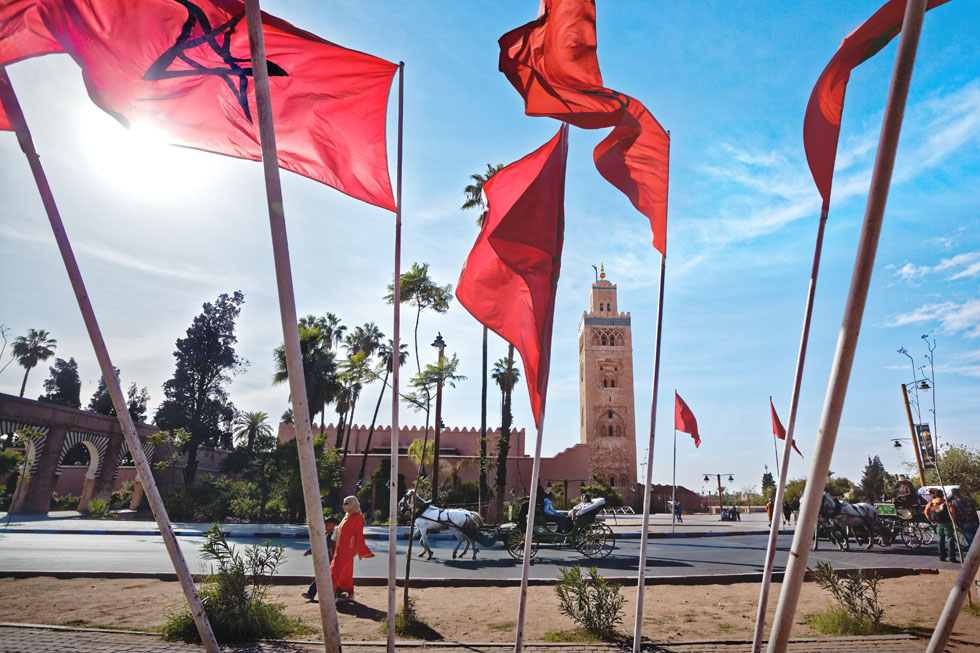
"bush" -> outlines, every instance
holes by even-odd
[[[612,509],[622,507],[624,502],[622,497],[615,488],[596,475],[592,475],[592,479],[593,483],[582,487],[581,492],[587,494],[593,500],[600,497],[605,498],[605,508]],[[572,504],[578,503],[577,498]]]
[[[604,640],[612,639],[615,635],[615,628],[623,621],[620,614],[625,598],[620,593],[621,585],[608,583],[598,572],[596,567],[590,568],[587,578],[582,575],[580,566],[576,565],[570,569],[566,568],[559,569],[562,577],[555,589],[559,599],[559,611],[572,619],[590,633]]]
[[[442,484],[439,495],[439,503],[440,507],[448,506],[457,507],[465,507],[475,510],[479,501],[479,483],[476,481],[463,481],[457,486],[453,486],[449,484]]]
[[[121,510],[128,509],[132,500],[133,492],[133,482],[126,482],[120,490],[113,492],[110,498],[109,506],[111,510]]]
[[[419,618],[416,609],[416,597],[408,597],[408,611],[402,610],[396,611],[395,631],[398,636],[413,639],[423,639],[428,640],[441,638],[429,625]],[[387,618],[383,618],[379,626],[379,634],[386,634],[388,626]]]
[[[102,499],[95,498],[90,500],[89,507],[84,512],[89,518],[96,519],[103,519],[109,516],[109,505]]]
[[[80,501],[80,497],[72,495],[59,495],[53,492],[51,502],[50,511],[75,511]]]
[[[212,568],[200,590],[200,596],[206,613],[217,640],[222,643],[252,641],[260,639],[281,639],[296,633],[307,634],[311,629],[283,613],[285,605],[268,601],[268,584],[284,559],[284,547],[272,547],[268,542],[247,547],[243,556],[229,546],[218,524],[214,524],[207,533],[207,541],[202,547],[202,559],[217,563],[217,569]],[[164,638],[173,641],[200,642],[199,634],[189,610],[185,607],[182,612],[169,615],[166,623],[162,628]]]
[[[831,592],[837,602],[837,606],[830,606],[825,611],[806,616],[807,623],[816,629],[826,634],[845,635],[863,635],[876,634],[883,631],[881,620],[885,609],[879,605],[879,576],[874,572],[866,573],[860,570],[843,577],[838,576],[829,563],[820,562],[816,569],[811,571],[820,587]]]

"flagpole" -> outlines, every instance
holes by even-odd
[[[781,508],[784,497],[791,454],[794,444],[794,433],[809,335],[813,310],[816,286],[822,252],[822,246],[826,223],[829,211],[829,202],[824,202],[821,211],[804,316],[804,320],[795,373],[793,391],[784,444],[782,467],[777,466],[778,479],[773,507],[775,512]],[[760,653],[761,649],[776,549],[779,531],[779,519],[773,519],[771,523],[753,638],[753,653]],[[798,516],[796,528],[799,529],[800,520]]]
[[[818,432],[818,437],[792,545],[788,564],[768,646],[769,653],[778,653],[786,649],[793,624],[822,496],[830,465],[868,293],[901,127],[918,42],[927,2],[923,0],[909,0],[906,5],[901,34],[880,136],[864,220],[836,352]]]
[[[0,66],[0,103],[5,111],[32,172],[87,330],[126,443],[134,462],[141,483],[188,604],[189,609],[207,653],[218,653],[219,648],[186,562],[177,540],[147,459],[143,450],[110,356],[53,195],[44,172],[27,124],[4,66]]]
[[[646,466],[642,529],[641,534],[639,567],[638,572],[636,607],[633,638],[633,653],[639,653],[641,649],[647,554],[649,522],[650,518],[653,453],[656,428],[656,411],[658,396],[663,308],[665,281],[665,255],[661,257],[660,281],[655,349],[653,388],[651,407],[650,430]]]
[[[677,430],[675,425],[673,436],[673,455],[672,496],[671,504],[672,526],[671,532],[673,533],[675,529],[676,517],[677,513],[676,506],[676,434]],[[676,396],[676,389],[675,391],[675,398]]]
[[[392,413],[390,443],[389,515],[387,611],[388,615],[387,634],[387,653],[395,653],[396,583],[398,492],[399,408],[400,327],[400,304],[401,298],[400,283],[401,231],[402,202],[403,133],[404,62],[399,63],[398,117],[396,172],[396,205],[395,222],[393,304]]]
[[[961,558],[962,566],[927,647],[926,653],[941,653],[945,650],[946,644],[965,601],[969,598],[971,586],[980,568],[980,538],[975,536],[965,558]]]
[[[545,394],[542,398],[540,420],[537,432],[532,470],[528,512],[525,527],[525,535],[520,592],[514,653],[521,653],[523,647],[524,625],[525,621],[528,583],[531,550],[534,533],[534,520],[538,490],[542,439],[545,414]]]
[[[279,170],[261,14],[258,0],[245,0],[246,13],[257,111],[269,216],[291,401],[293,406],[297,447],[315,576],[322,597],[319,603],[325,650],[332,653],[341,650],[338,622],[333,593],[321,499],[300,344]]]

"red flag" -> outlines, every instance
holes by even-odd
[[[481,231],[465,263],[456,291],[460,303],[480,322],[514,345],[522,356],[535,422],[539,426],[549,373],[553,314],[563,240],[565,163],[567,154],[567,126],[563,126],[557,135],[541,148],[497,172],[483,187],[488,209]]]
[[[773,431],[774,435],[781,440],[786,440],[786,432],[777,415],[771,397],[770,398],[771,414]],[[794,438],[792,445],[793,449],[802,457],[803,457],[802,453],[798,449]]]
[[[675,429],[691,435],[694,440],[696,448],[700,445],[701,441],[695,416],[683,399],[675,392]]]
[[[596,54],[595,8],[593,0],[545,0],[545,11],[538,19],[507,33],[499,39],[500,50],[499,68],[524,98],[527,116],[549,116],[586,129],[616,127],[594,150],[594,162],[601,175],[628,197],[633,205],[651,221],[654,246],[664,255],[666,247],[667,198],[669,162],[669,135],[639,101],[603,86]]]
[[[244,5],[236,0],[6,0],[0,7],[0,65],[52,52],[67,52],[81,67],[91,100],[126,126],[146,120],[164,128],[173,144],[259,161],[261,153]],[[263,12],[264,33],[280,166],[328,185],[365,202],[391,210],[395,208],[388,171],[385,134],[387,99],[396,65],[373,56],[342,48]],[[0,110],[0,129],[11,129],[6,117]]]
[[[804,145],[809,166],[814,180],[823,199],[824,206],[829,206],[833,173],[839,136],[844,97],[851,70],[876,54],[900,32],[906,5],[906,0],[890,0],[869,19],[844,39],[839,48],[820,76],[811,94],[804,119]],[[929,0],[927,9],[943,4],[949,0]]]

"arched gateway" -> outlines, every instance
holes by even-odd
[[[12,435],[32,430],[34,438],[21,437],[25,450],[27,473],[18,480],[10,512],[38,514],[49,512],[52,493],[56,487],[66,455],[77,447],[83,447],[89,460],[82,488],[78,510],[86,509],[94,497],[108,502],[114,488],[120,464],[126,457],[128,450],[117,418],[57,405],[40,402],[0,393],[0,436],[5,440]],[[137,431],[148,459],[152,460],[154,449],[146,440],[160,429],[149,425],[136,424]],[[134,503],[138,503],[143,495],[138,481],[134,490]]]

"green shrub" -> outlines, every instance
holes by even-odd
[[[439,506],[451,506],[466,507],[475,509],[479,500],[479,483],[476,481],[463,481],[457,486],[446,484],[442,485],[439,494]]]
[[[416,609],[416,597],[408,597],[408,610],[401,609],[396,612],[395,631],[398,636],[414,639],[437,639],[441,638],[429,625],[419,618]],[[384,618],[379,625],[379,633],[386,634],[388,625],[387,618]]]
[[[583,577],[580,566],[576,565],[571,568],[560,568],[562,578],[557,584],[555,590],[559,600],[559,611],[569,617],[591,634],[605,640],[612,639],[615,635],[615,628],[623,621],[620,614],[625,598],[620,593],[621,585],[608,583],[598,572],[596,567],[589,568],[588,577]]]
[[[103,519],[109,516],[109,506],[106,501],[96,498],[90,500],[89,507],[84,512],[89,518],[96,519]]]
[[[268,542],[247,547],[244,556],[229,546],[218,524],[214,524],[207,533],[207,541],[202,547],[202,559],[215,563],[199,591],[208,618],[217,640],[222,643],[252,641],[260,639],[281,639],[294,634],[307,634],[312,631],[300,622],[284,614],[284,604],[268,602],[268,585],[284,558],[284,547],[273,547]],[[173,641],[198,642],[200,638],[189,610],[185,607],[182,612],[170,614],[162,630],[165,639]]]
[[[125,483],[120,490],[113,492],[110,498],[109,506],[111,510],[121,510],[128,509],[132,501],[133,491],[133,482],[130,481]]]
[[[76,510],[81,498],[73,495],[59,495],[53,492],[51,502],[50,511],[71,511]]]
[[[860,569],[844,577],[839,576],[828,562],[819,562],[815,570],[810,570],[819,586],[823,589],[830,591],[838,605],[832,605],[822,612],[806,615],[807,624],[825,634],[844,635],[868,635],[883,632],[881,621],[884,611],[879,602],[879,576],[874,572],[866,573]]]

